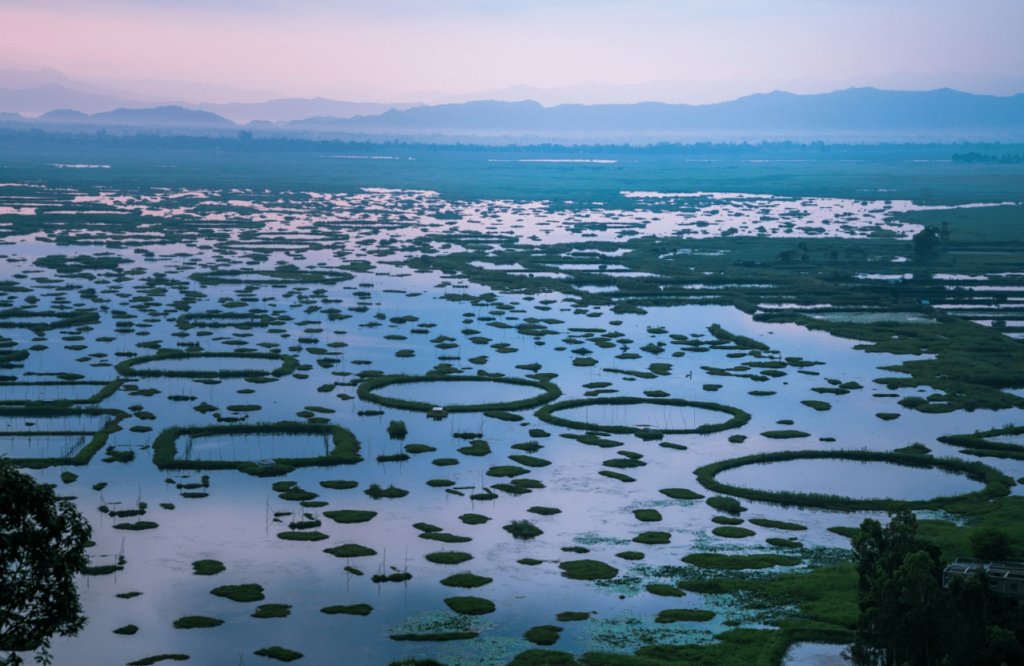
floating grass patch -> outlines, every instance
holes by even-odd
[[[328,535],[315,531],[287,531],[276,534],[279,539],[290,541],[320,541],[328,539]]]
[[[901,416],[899,415],[901,414],[895,413],[881,412],[883,413],[876,413],[875,416],[880,419],[885,421],[889,421],[897,419]]]
[[[737,525],[741,524],[745,521],[743,519],[725,516],[715,516],[712,518],[712,522],[723,525]]]
[[[707,499],[707,504],[716,510],[735,515],[747,510],[747,508],[742,506],[739,501],[732,497],[718,496],[714,496]]]
[[[667,488],[658,491],[670,498],[678,500],[694,500],[703,499],[705,496],[687,489],[679,488]]]
[[[362,510],[336,510],[332,511],[326,511],[322,514],[327,518],[341,524],[348,524],[368,522],[376,516],[378,512]]]
[[[811,408],[817,411],[829,411],[831,407],[830,403],[822,401],[816,400],[805,400],[800,403]]]
[[[153,529],[158,527],[157,523],[149,521],[139,521],[132,523],[122,523],[114,524],[113,527],[115,529],[131,531],[139,531]]]
[[[173,621],[174,628],[181,629],[208,628],[216,627],[221,625],[225,622],[219,619],[203,616],[186,616]]]
[[[523,637],[528,641],[535,644],[545,646],[555,644],[564,628],[553,625],[541,625],[529,629],[525,632]]]
[[[706,569],[729,570],[765,569],[777,566],[794,566],[800,564],[801,558],[772,554],[731,555],[718,553],[693,553],[682,558],[683,562]]]
[[[151,666],[162,661],[186,661],[190,659],[190,656],[185,654],[174,653],[172,654],[163,654],[151,656],[134,661],[128,662],[128,666]]]
[[[802,525],[790,522],[772,520],[760,518],[753,518],[748,522],[761,527],[784,530],[797,531],[803,531],[807,530],[807,527]]]
[[[856,527],[842,526],[827,527],[827,531],[852,539],[861,533],[860,529]]]
[[[687,609],[667,609],[659,612],[654,621],[661,624],[680,622],[705,622],[710,620],[717,616],[715,612],[707,610]]]
[[[458,573],[441,580],[440,583],[448,587],[467,588],[475,588],[483,586],[493,582],[492,578],[480,576],[470,573]]]
[[[521,467],[509,465],[505,465],[503,466],[495,466],[488,469],[486,473],[489,476],[499,478],[510,478],[529,473],[529,470]]]
[[[411,458],[407,453],[399,453],[382,455],[378,455],[376,459],[378,463],[397,462],[403,462],[407,461]]]
[[[344,545],[328,548],[323,551],[339,558],[348,558],[372,556],[376,555],[377,551],[367,547],[356,544],[344,544]]]
[[[894,453],[914,454],[925,455],[931,453],[931,449],[924,445],[919,443],[915,443],[908,446],[894,449]]]
[[[367,604],[356,604],[352,605],[338,605],[321,608],[319,612],[330,615],[339,614],[366,616],[372,612],[373,608]]]
[[[710,402],[699,402],[676,399],[621,397],[609,397],[587,399],[569,400],[541,407],[535,414],[540,420],[566,428],[585,430],[596,430],[616,434],[637,434],[645,432],[646,428],[620,425],[609,425],[595,424],[558,417],[555,412],[571,409],[599,405],[622,405],[653,404],[671,407],[686,407],[713,411],[728,414],[731,418],[723,423],[702,425],[692,429],[659,429],[662,434],[708,434],[741,427],[750,421],[750,415],[737,408]]]
[[[967,500],[987,500],[1009,494],[1009,487],[1015,485],[1014,480],[998,470],[978,462],[970,462],[955,458],[936,458],[928,455],[887,452],[838,450],[834,451],[786,451],[760,454],[722,461],[698,468],[695,472],[699,483],[710,490],[748,499],[787,505],[806,506],[847,510],[886,510],[892,501],[886,498],[862,499],[822,494],[777,492],[730,486],[716,480],[714,476],[726,470],[749,465],[804,459],[832,459],[887,463],[925,469],[933,468],[960,473],[985,484],[982,490],[956,496],[904,502],[911,509],[933,509]]]
[[[504,526],[503,529],[512,535],[516,540],[529,540],[541,535],[543,531],[533,523],[527,520],[515,520]]]
[[[457,565],[473,559],[473,556],[468,553],[456,551],[439,551],[441,552],[430,553],[424,556],[428,561],[436,564],[453,565]]]
[[[285,604],[266,604],[258,606],[256,610],[250,617],[262,619],[281,618],[290,616],[292,606]]]
[[[463,543],[471,541],[473,540],[469,537],[459,536],[443,532],[424,532],[418,535],[420,538],[430,540],[446,543]]]
[[[712,529],[712,533],[723,538],[744,538],[752,536],[756,534],[754,531],[744,528],[732,526],[723,526]]]
[[[342,480],[329,480],[325,481],[319,481],[319,486],[329,489],[342,490],[353,489],[357,487],[359,483],[356,481]]]
[[[225,565],[220,561],[208,559],[192,562],[193,572],[196,575],[208,576],[217,574],[226,570]]]
[[[535,566],[543,563],[545,561],[532,558],[524,558],[516,561],[517,563],[528,566]]]
[[[530,508],[526,511],[537,514],[545,516],[556,515],[562,512],[559,508],[535,506]]]
[[[120,635],[135,635],[138,631],[138,626],[131,624],[129,624],[118,628],[111,631],[114,633]]]
[[[479,615],[488,614],[494,612],[496,608],[493,602],[489,600],[477,597],[469,596],[462,596],[458,597],[451,597],[444,599],[444,603],[454,612],[465,615]]]
[[[657,531],[646,531],[633,538],[634,542],[646,545],[661,545],[670,543],[671,535],[669,532]]]
[[[488,443],[484,440],[478,438],[471,441],[468,446],[458,448],[457,451],[465,455],[480,457],[490,454],[492,451]]]
[[[803,547],[803,544],[797,541],[777,537],[774,537],[766,539],[766,543],[773,546],[783,548],[791,548],[798,549]]]
[[[426,532],[430,533],[435,532],[442,532],[443,528],[427,523],[420,522],[413,524],[414,528],[422,532]]]
[[[678,597],[685,596],[685,592],[674,586],[661,583],[653,583],[645,585],[648,592],[657,596],[670,597]]]
[[[437,449],[431,446],[423,444],[407,444],[404,448],[407,453],[414,454],[418,454],[431,452],[435,452]]]
[[[639,509],[633,511],[634,517],[643,522],[658,522],[663,519],[661,513],[654,509]]]
[[[431,464],[441,467],[448,466],[454,466],[459,464],[459,460],[454,458],[438,458],[431,461]]]
[[[767,438],[774,439],[789,439],[810,437],[810,434],[802,431],[791,429],[787,429],[785,430],[777,430],[762,432],[761,435]]]
[[[269,647],[263,648],[254,651],[254,654],[261,656],[270,658],[281,661],[288,662],[294,661],[303,657],[302,653],[278,646],[273,646]]]
[[[403,440],[407,436],[408,430],[404,421],[398,420],[391,420],[387,429],[388,434],[391,439]]]
[[[210,591],[215,596],[229,599],[233,601],[245,603],[264,600],[263,587],[258,584],[244,584],[240,585],[231,585],[218,587]]]
[[[645,554],[641,552],[635,551],[623,551],[614,555],[617,557],[630,561],[637,561],[645,559]]]
[[[514,454],[509,456],[510,459],[515,462],[526,467],[538,468],[547,466],[551,464],[551,462],[547,460],[527,455]]]
[[[464,523],[470,525],[476,525],[483,524],[489,521],[489,517],[480,514],[470,513],[459,515],[459,519]]]
[[[563,577],[576,580],[602,580],[614,578],[618,573],[618,569],[599,561],[587,559],[568,561],[559,564]]]
[[[114,595],[118,598],[125,599],[129,599],[134,598],[143,594],[142,592],[132,591],[134,592],[120,593]]]
[[[371,484],[371,486],[364,491],[365,494],[376,500],[387,498],[390,499],[400,498],[409,494],[409,491],[404,490],[391,485],[387,488],[383,488],[377,484]]]
[[[556,621],[563,622],[584,621],[590,618],[591,612],[566,611],[556,614]]]
[[[603,476],[610,478],[615,479],[619,481],[628,483],[637,481],[636,479],[627,475],[620,473],[607,470],[600,470],[598,473]]]

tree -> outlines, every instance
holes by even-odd
[[[969,536],[969,542],[972,554],[977,558],[987,560],[1005,560],[1010,558],[1014,552],[1009,536],[1005,533],[995,528],[989,527],[984,527],[976,530]]]
[[[861,531],[853,540],[854,560],[858,575],[858,592],[860,611],[855,641],[851,651],[854,663],[866,666],[929,663],[933,643],[930,629],[925,629],[924,637],[916,634],[928,627],[933,612],[940,605],[936,598],[941,587],[938,549],[917,537],[916,518],[910,510],[897,506],[889,510],[889,523],[884,526],[877,520],[867,518],[860,526]]]
[[[37,651],[36,661],[50,663],[49,646],[52,635],[69,636],[76,635],[86,622],[73,578],[88,566],[86,547],[91,535],[91,527],[70,501],[57,499],[53,489],[16,470],[6,458],[0,458],[0,663],[14,665],[24,663],[16,652]]]
[[[925,227],[912,238],[916,260],[926,262],[936,258],[945,252],[951,233],[947,222],[943,222],[941,228],[930,225]]]

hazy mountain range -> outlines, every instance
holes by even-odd
[[[227,132],[249,129],[261,135],[297,134],[307,136],[386,136],[531,137],[535,139],[604,141],[619,140],[674,140],[703,136],[807,140],[816,137],[856,135],[871,140],[985,140],[1024,141],[1024,94],[1005,97],[977,95],[946,89],[923,92],[894,91],[860,88],[815,95],[799,95],[783,92],[750,95],[732,101],[705,105],[670,104],[654,102],[631,104],[566,104],[547,108],[536,102],[479,101],[395,109],[383,104],[349,103],[326,100],[274,100],[260,103],[209,105],[203,107],[227,109],[250,117],[264,110],[286,117],[313,108],[319,113],[300,120],[239,124],[211,110],[169,105],[146,108],[124,108],[88,114],[78,110],[54,109],[34,119],[4,114],[0,122],[51,126],[66,129],[98,127],[187,129]],[[56,83],[36,88],[8,91],[43,101],[65,94]],[[101,95],[74,91],[83,105],[110,99]]]

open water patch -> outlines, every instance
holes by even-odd
[[[501,383],[489,381],[459,382],[426,381],[413,383],[395,384],[383,387],[374,392],[379,396],[407,401],[430,403],[440,405],[465,405],[485,403],[504,403],[530,399],[542,395],[543,391],[536,387]]]

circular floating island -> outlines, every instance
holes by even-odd
[[[918,454],[843,450],[837,451],[793,451],[761,454],[717,462],[695,470],[699,483],[711,491],[752,500],[787,505],[809,506],[847,510],[886,510],[893,501],[903,501],[912,509],[940,508],[947,504],[967,499],[983,500],[1009,494],[1009,486],[1015,485],[1014,480],[996,469],[982,463]],[[937,471],[946,472],[946,478],[936,475]],[[756,483],[761,488],[748,487]],[[833,483],[830,488],[821,483]]]
[[[602,398],[568,400],[544,406],[535,413],[538,418],[550,424],[574,429],[589,430],[618,434],[641,434],[647,432],[670,434],[708,434],[741,427],[750,421],[750,415],[741,409],[717,403],[664,398],[612,397]],[[690,408],[704,412],[728,414],[731,418],[723,422],[714,423],[688,424],[681,417],[679,421],[672,421],[662,418],[654,419],[649,412],[651,408]],[[611,407],[614,420],[629,421],[634,425],[599,423],[556,415],[556,412],[572,411],[570,416],[589,418],[591,409],[599,408],[603,411]],[[629,414],[630,407],[635,411],[634,415]],[[691,414],[691,419],[697,418],[696,414]],[[621,413],[614,413],[621,408]],[[668,425],[662,428],[659,424]],[[602,414],[596,417],[601,419]]]
[[[561,397],[561,390],[553,382],[511,377],[440,376],[386,375],[367,380],[359,384],[357,394],[360,399],[389,407],[414,411],[431,412],[440,407],[446,412],[514,411],[533,408]],[[511,396],[501,394],[513,392]],[[514,399],[497,400],[509,397]]]
[[[141,356],[128,359],[117,364],[114,369],[122,375],[137,377],[227,378],[241,378],[280,377],[292,374],[299,363],[295,357],[283,354],[257,352],[253,353],[207,352],[188,353],[175,350],[162,350],[155,355]],[[272,369],[253,367],[260,362],[272,361],[267,366],[272,366],[274,362],[281,363],[279,367]]]

